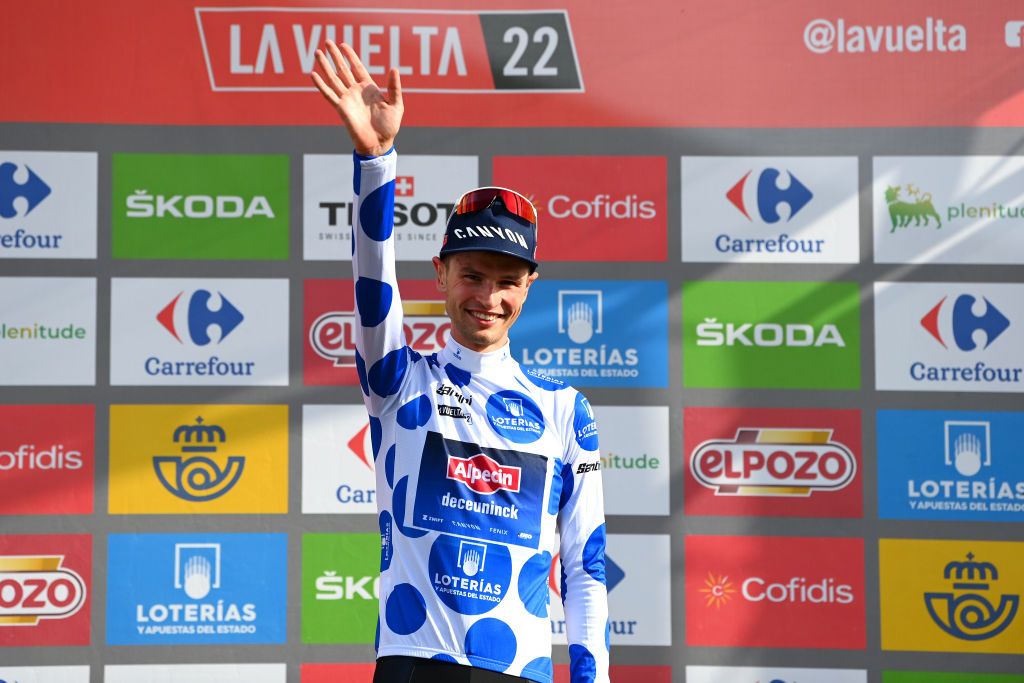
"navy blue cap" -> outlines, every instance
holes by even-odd
[[[464,214],[452,213],[448,221],[443,243],[438,256],[444,257],[449,254],[470,251],[487,251],[506,254],[527,262],[532,268],[536,268],[538,264],[535,258],[537,229],[535,225],[505,210],[500,198],[496,198],[488,207],[476,212]]]

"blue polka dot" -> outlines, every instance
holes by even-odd
[[[609,619],[606,624],[605,642],[606,646],[606,650],[610,650],[610,636],[611,632],[610,619]]]
[[[385,474],[387,483],[389,488],[393,489],[395,458],[396,446],[392,445],[389,449],[385,457]]]
[[[455,658],[446,654],[440,653],[435,655],[430,659],[434,660],[457,664],[460,663]]]
[[[471,379],[472,375],[469,371],[464,370],[450,363],[445,365],[444,370],[448,377],[456,386],[461,387],[468,385]]]
[[[403,347],[388,353],[371,367],[368,374],[368,383],[373,392],[380,396],[385,397],[393,395],[398,392],[409,366],[407,349]]]
[[[395,525],[403,535],[409,538],[419,538],[427,534],[427,531],[412,528],[404,526],[406,500],[408,481],[408,477],[404,477],[398,481],[394,488],[392,505],[394,514],[394,521]]]
[[[546,657],[540,657],[528,663],[522,670],[521,677],[528,678],[546,683],[551,682],[553,675],[553,670],[551,658]]]
[[[518,588],[519,596],[528,612],[536,617],[548,618],[549,592],[547,580],[551,567],[552,558],[550,553],[545,551],[532,557],[523,565],[518,578]]]
[[[569,385],[562,381],[554,378],[549,377],[535,370],[526,370],[524,373],[525,377],[534,385],[545,390],[552,391],[557,391],[567,388]]]
[[[389,569],[393,555],[392,518],[389,511],[385,510],[380,513],[379,520],[379,525],[381,537],[381,546],[380,571],[384,572]]]
[[[377,418],[370,415],[369,420],[371,440],[374,462],[377,460],[382,441],[382,422]]]
[[[564,605],[568,593],[567,576],[564,566],[560,562],[560,578],[561,600]]]
[[[465,650],[471,665],[502,672],[506,670],[515,658],[517,650],[517,643],[514,632],[505,622],[492,618],[484,618],[474,624],[467,632],[465,642]]]
[[[359,212],[359,221],[363,231],[367,236],[376,241],[383,241],[389,238],[392,234],[394,222],[394,180],[391,180],[373,191],[361,201]]]
[[[354,164],[353,175],[353,194],[358,196],[360,192],[361,182],[361,166],[360,161],[362,157],[357,152],[353,151],[353,160]]]
[[[374,645],[375,652],[379,651],[380,631],[380,620],[379,615],[377,618]]]
[[[417,589],[410,584],[404,583],[396,586],[387,599],[385,609],[385,618],[388,628],[395,633],[401,635],[408,635],[413,633],[423,626],[426,620],[426,607],[424,598]]]
[[[364,395],[369,396],[369,387],[367,381],[366,368],[364,360],[357,350],[355,354],[355,361],[357,373],[362,391]]]
[[[364,327],[375,327],[385,320],[391,308],[393,297],[393,288],[387,283],[364,277],[359,277],[355,285],[355,295],[360,324]]]
[[[422,354],[416,351],[411,348],[408,348],[408,353],[411,359],[415,363],[421,361],[423,358]]]
[[[582,552],[583,568],[591,577],[602,584],[606,584],[605,569],[605,556],[606,534],[605,527],[603,523],[593,531],[585,544]]]
[[[577,644],[571,644],[569,648],[571,683],[588,683],[596,680],[597,670],[596,660],[592,653],[584,646]]]
[[[512,563],[510,551],[503,545],[474,542],[440,533],[433,544],[428,558],[428,573],[432,580],[432,587],[440,601],[458,614],[475,615],[483,614],[498,606],[509,590],[512,576]],[[453,591],[453,585],[459,589]]]
[[[563,464],[561,460],[556,458],[554,462],[552,482],[548,505],[548,514],[556,515],[559,509],[562,487],[562,472]]]
[[[574,430],[575,440],[581,448],[587,451],[597,451],[599,447],[597,427],[590,404],[582,394],[577,394],[575,402],[574,419]]]
[[[560,511],[568,503],[573,493],[575,482],[571,464],[565,463],[561,470],[561,489],[559,503]]]
[[[432,404],[429,398],[425,395],[421,395],[407,402],[398,409],[396,416],[397,423],[402,427],[409,430],[413,430],[426,424],[431,416]]]

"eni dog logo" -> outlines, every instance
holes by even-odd
[[[181,444],[182,455],[158,455],[153,457],[154,470],[162,485],[170,492],[179,498],[193,502],[203,502],[218,498],[232,489],[240,478],[245,466],[245,456],[235,455],[229,456],[222,468],[211,456],[217,454],[218,446],[226,441],[226,431],[218,425],[203,425],[203,417],[196,417],[196,425],[181,425],[174,430],[173,439],[175,444]]]
[[[999,581],[999,573],[995,565],[989,562],[974,562],[974,553],[967,553],[967,562],[953,561],[946,565],[943,578],[952,582],[950,592],[928,592],[924,594],[924,600],[932,620],[949,635],[959,639],[972,641],[987,640],[999,635],[1014,621],[1019,605],[1020,596],[1004,594],[994,598],[997,604],[990,600],[993,583]]]

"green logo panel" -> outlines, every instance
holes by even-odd
[[[1016,674],[990,674],[966,673],[906,672],[884,671],[883,676],[883,683],[1024,683],[1024,675]]]
[[[690,388],[740,388],[855,389],[860,387],[860,314],[858,284],[849,282],[728,282],[701,281],[684,283],[682,300],[683,320],[684,386]]]
[[[289,251],[289,161],[287,155],[189,155],[167,154],[114,154],[113,160],[112,239],[114,259],[216,259],[287,260]]]
[[[378,611],[378,586],[381,545],[381,535],[372,533],[350,533],[346,534],[304,534],[302,544],[302,642],[309,644],[374,644]]]

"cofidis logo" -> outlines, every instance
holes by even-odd
[[[306,280],[304,286],[304,328],[303,369],[304,383],[308,385],[359,385],[356,368],[356,345],[355,336],[356,320],[352,280]],[[401,281],[399,287],[402,297],[405,339],[411,349],[422,355],[429,355],[443,349],[445,337],[450,327],[450,321],[446,315],[444,302],[433,281]]]
[[[110,408],[110,514],[275,513],[287,513],[288,406],[191,405],[129,406],[116,404]]]
[[[996,392],[1024,392],[1024,323],[1024,284],[933,283],[883,283],[875,283],[876,384],[879,389],[898,390]]]
[[[685,514],[831,517],[860,517],[862,512],[860,413],[854,410],[694,408],[684,408],[684,452],[687,458],[684,503]]]
[[[92,564],[91,536],[87,535],[9,535],[0,536],[0,646],[47,646],[88,645],[90,641],[90,587]]]
[[[288,188],[288,158],[284,155],[189,155],[167,154],[114,154],[113,158],[112,241],[114,258],[151,259],[243,259],[282,260],[288,258],[289,195]]]
[[[331,513],[376,514],[376,470],[380,453],[374,451],[375,436],[364,405],[303,405],[303,478],[302,512],[307,513]],[[385,468],[388,484],[393,486],[395,458],[393,449],[389,451],[379,466]],[[376,429],[376,444],[379,449],[380,430]]]
[[[107,601],[107,643],[113,645],[203,644],[268,644],[285,643],[286,578],[286,534],[112,534],[109,538]]]
[[[883,650],[893,650],[1024,654],[1024,626],[1020,612],[1021,595],[1024,591],[1024,544],[1003,542],[880,539],[881,642]]]
[[[995,521],[1024,521],[1024,462],[1019,456],[1019,440],[1024,431],[1024,413],[948,411],[883,411],[877,415],[879,474],[879,515],[884,518]]]
[[[111,357],[111,383],[117,385],[286,385],[288,381],[288,281],[268,279],[116,279],[112,280]]]
[[[857,283],[846,282],[724,282],[703,281],[683,283],[683,326],[684,382],[686,387],[810,388],[853,389],[860,386],[860,309]]]
[[[664,282],[642,281],[540,281],[533,285],[513,336],[513,353],[525,370],[561,379],[577,386],[663,387],[667,385],[667,292]]]
[[[90,514],[93,510],[94,434],[95,409],[90,405],[7,405],[0,407],[0,514]]]
[[[302,541],[302,643],[335,644],[374,644],[378,613],[381,536],[377,534],[304,534]]]
[[[687,645],[695,646],[786,647],[847,649],[863,649],[866,645],[863,541],[854,538],[746,537],[687,536],[685,549]]]

